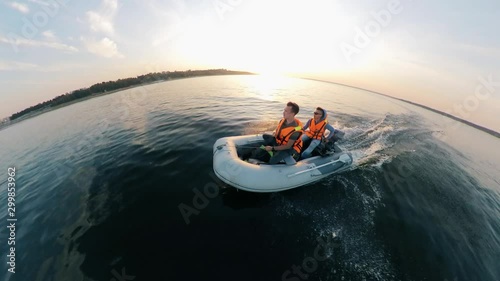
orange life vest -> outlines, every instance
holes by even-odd
[[[302,142],[301,138],[302,132],[302,124],[298,119],[294,119],[297,125],[299,126],[295,127],[288,127],[281,129],[281,128],[283,124],[286,120],[284,117],[279,123],[276,130],[275,138],[278,145],[283,145],[287,144],[289,140],[291,135],[295,132],[300,132],[300,134],[297,140],[296,139],[293,145],[293,149],[297,152],[300,153],[302,148]]]
[[[313,139],[321,139],[325,131],[325,127],[327,123],[327,120],[325,119],[321,120],[317,125],[313,117],[310,121],[309,124],[309,131],[305,131],[306,135],[310,138]]]

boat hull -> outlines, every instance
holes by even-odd
[[[337,146],[334,153],[327,156],[316,156],[299,161],[293,165],[278,164],[274,165],[263,164],[259,165],[249,163],[240,159],[237,153],[237,146],[241,147],[256,146],[264,141],[261,134],[258,135],[250,135],[229,137],[225,137],[217,140],[213,147],[213,169],[218,178],[227,184],[239,189],[252,192],[275,192],[282,191],[294,188],[317,181],[325,177],[343,172],[349,169],[352,163],[352,154],[341,151]]]

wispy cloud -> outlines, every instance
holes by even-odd
[[[87,69],[88,65],[80,63],[69,62],[65,61],[56,62],[52,62],[49,64],[38,64],[16,61],[0,61],[0,71],[28,71],[44,73],[57,73],[79,70]],[[24,79],[23,83],[28,83],[30,82]],[[33,82],[33,84],[38,84],[41,82]],[[49,80],[44,82],[50,82]]]
[[[52,4],[50,3],[45,1],[39,0],[30,0],[28,1],[42,6],[49,6]]]
[[[113,41],[107,37],[106,37],[98,41],[91,39],[81,38],[86,47],[89,52],[103,57],[110,58],[116,57],[118,58],[122,58],[124,57],[118,50],[117,44]]]
[[[21,70],[34,70],[38,68],[39,66],[35,64],[20,62],[14,61],[6,62],[0,61],[0,71],[4,71]]]
[[[30,12],[29,7],[25,4],[24,4],[17,2],[11,2],[7,3],[10,7],[20,12],[26,14]]]
[[[89,11],[86,13],[87,19],[90,29],[94,32],[102,32],[111,35],[114,33],[114,27],[113,20],[115,15],[118,8],[118,4],[117,0],[104,0],[99,10],[97,11]]]
[[[184,34],[191,25],[194,18],[189,12],[186,1],[182,0],[163,1],[155,0],[151,0],[145,2],[152,16],[160,23],[155,29],[149,30],[149,34],[152,34],[152,46],[157,47],[166,43],[171,42]]]
[[[43,47],[55,49],[70,52],[77,52],[78,50],[76,47],[62,43],[53,41],[46,41],[34,40],[22,38],[19,37],[15,39],[13,38],[9,38],[1,37],[0,35],[0,43],[3,43],[10,44],[13,46],[18,47],[22,46],[27,47]]]
[[[46,39],[51,40],[56,40],[56,37],[53,31],[49,30],[45,30],[47,31],[42,32],[42,34]]]
[[[114,31],[114,27],[112,22],[108,19],[102,16],[98,13],[92,11],[88,11],[90,12],[87,12],[87,18],[89,22],[91,30],[97,32],[103,32],[108,34],[112,34]]]
[[[107,58],[121,58],[125,57],[118,51],[118,45],[109,37],[115,36],[114,18],[118,9],[118,0],[103,0],[101,6],[96,10],[91,10],[86,13],[86,20],[90,30],[94,33],[103,33],[108,35],[100,40],[95,39],[95,36],[83,37],[80,38],[89,52]]]

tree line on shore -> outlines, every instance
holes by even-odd
[[[8,118],[12,121],[31,112],[46,109],[67,103],[94,95],[138,85],[173,79],[193,77],[198,76],[221,75],[229,75],[252,74],[248,72],[238,71],[234,71],[223,69],[210,69],[208,70],[198,70],[176,71],[172,72],[168,71],[151,73],[134,77],[105,82],[98,83],[86,88],[79,89],[56,97],[52,99],[27,108],[19,112],[13,114]]]

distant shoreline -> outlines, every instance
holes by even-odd
[[[113,90],[97,93],[84,97],[60,104],[55,106],[33,111],[13,120],[9,120],[6,122],[0,124],[0,131],[13,125],[32,118],[73,104],[84,101],[94,98],[103,96],[130,89],[148,85],[176,80],[192,78],[201,77],[214,76],[237,75],[254,75],[254,73],[241,71],[227,71],[216,74],[196,75],[185,77],[169,78],[164,80],[160,80],[152,81]]]
[[[0,125],[0,130],[4,129],[8,127],[21,122],[38,116],[67,106],[94,98],[103,96],[114,93],[120,91],[152,84],[166,81],[155,81],[153,82],[147,83],[140,85],[136,85],[120,89],[99,93],[94,94],[90,96],[75,100],[59,105],[52,107],[32,112],[11,121],[8,121],[8,124],[4,126]],[[181,77],[177,79],[182,79]]]
[[[454,120],[465,124],[498,138],[500,138],[500,133],[491,129],[475,124],[469,121],[465,120],[444,112],[437,110],[433,108],[400,98],[398,98],[377,92],[371,90],[345,84],[317,79],[311,78],[302,78],[302,79],[315,81],[334,84],[348,87],[358,89],[369,92],[389,98],[397,100],[417,106],[439,114],[450,118]]]
[[[187,77],[171,78],[167,80],[163,80],[153,81],[141,84],[103,92],[94,94],[62,104],[52,107],[35,111],[18,118],[11,121],[10,120],[5,123],[0,123],[0,131],[13,125],[48,112],[50,112],[67,106],[94,98],[138,87],[175,80],[211,76],[234,75],[253,75],[256,73],[244,72],[242,71],[238,73],[229,73],[213,75],[202,75]],[[423,108],[465,124],[498,138],[500,138],[500,133],[491,129],[475,124],[471,122],[433,108],[410,101],[404,99],[398,98],[363,88],[335,82],[311,78],[300,78],[302,79],[327,83],[339,85],[357,89],[369,92],[389,98],[397,100]]]

